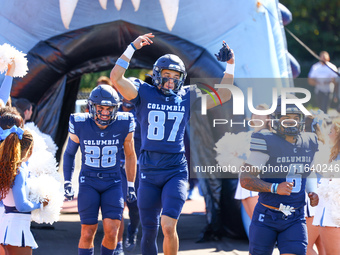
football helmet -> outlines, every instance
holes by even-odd
[[[114,122],[116,118],[117,112],[121,104],[121,101],[118,94],[115,89],[114,89],[109,85],[105,85],[101,84],[103,85],[99,85],[92,90],[88,99],[89,113],[91,118],[97,123],[104,126],[112,124]],[[108,115],[103,115],[101,111],[96,109],[96,105],[109,106],[113,106],[113,110],[109,112],[109,118],[108,120],[104,120],[103,121],[102,116],[106,116]]]
[[[177,92],[181,89],[183,85],[187,75],[183,61],[177,56],[172,54],[167,54],[162,56],[154,63],[153,70],[152,79],[153,85],[160,89],[165,95],[170,95],[174,93],[177,94]],[[174,84],[175,86],[173,90],[168,89],[164,88],[164,84],[168,81],[169,78],[163,78],[161,75],[162,70],[171,70],[178,71],[180,74],[180,79],[174,79]]]
[[[281,109],[282,101],[281,96],[280,96],[277,101],[277,107],[273,114],[271,116],[273,120],[272,121],[272,127],[277,133],[278,134],[285,137],[286,136],[296,136],[300,134],[304,129],[304,121],[305,117],[301,110],[294,104],[287,104],[286,107],[286,115],[289,114],[296,114],[300,117],[298,121],[294,121],[294,125],[290,126],[288,126],[289,124],[284,125],[284,123],[280,120],[283,115],[282,116]],[[291,94],[287,94],[287,99],[292,99],[297,98],[297,97]],[[288,118],[287,121],[288,123]]]

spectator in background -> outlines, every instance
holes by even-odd
[[[33,112],[32,110],[33,108],[31,102],[25,98],[18,98],[14,103],[14,105],[20,113],[25,123],[29,121],[31,118]]]
[[[330,102],[331,96],[334,90],[335,83],[337,76],[337,70],[336,66],[329,62],[330,58],[328,52],[322,51],[319,56],[320,56],[320,61],[312,66],[310,71],[308,75],[308,82],[311,86],[315,87],[315,91],[317,106],[318,107],[327,114]]]

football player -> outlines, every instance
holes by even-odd
[[[276,241],[280,254],[296,254],[301,255],[306,254],[307,244],[307,234],[304,213],[305,198],[306,178],[310,173],[310,168],[316,151],[318,151],[318,144],[316,134],[302,132],[304,125],[304,114],[294,105],[287,104],[286,109],[286,115],[281,115],[281,98],[279,98],[276,110],[273,115],[272,126],[275,132],[263,132],[253,133],[251,140],[250,155],[245,164],[242,170],[241,177],[241,186],[246,189],[259,192],[259,198],[253,214],[249,232],[249,252],[253,255],[261,255],[272,254],[273,249]],[[309,192],[312,206],[316,206],[318,202],[318,198],[317,194],[313,192]]]
[[[138,228],[140,221],[138,207],[136,201],[132,203],[125,203],[129,210],[129,218],[130,222],[127,229],[127,236],[125,242],[125,251],[132,252],[136,247]],[[122,102],[121,107],[119,110],[125,112],[129,112],[133,114],[135,118],[136,125],[134,135],[134,142],[136,155],[138,160],[140,153],[141,142],[140,127],[138,121],[136,121],[134,105],[129,101],[121,97]],[[124,254],[123,249],[124,220],[122,220],[119,230],[117,247],[114,251],[113,255],[120,255]],[[126,197],[127,187],[127,183],[125,171],[125,163],[124,154],[121,157],[121,167],[122,185],[124,197]],[[136,178],[135,185],[136,192],[138,191],[139,183],[139,178]],[[136,177],[140,176],[139,175],[139,164],[137,159],[137,170]],[[137,78],[133,77],[129,77],[129,80],[133,81]]]
[[[71,183],[75,155],[79,146],[82,154],[82,164],[79,176],[78,210],[81,221],[81,235],[78,247],[78,255],[90,255],[94,254],[94,238],[98,224],[98,213],[100,207],[102,212],[104,235],[101,247],[101,255],[112,255],[117,243],[117,236],[120,223],[122,217],[124,201],[122,190],[122,184],[120,172],[120,158],[122,147],[124,146],[125,159],[126,165],[126,172],[128,183],[128,201],[132,202],[136,200],[134,185],[136,170],[136,157],[134,146],[133,134],[135,127],[134,116],[130,113],[126,112],[117,112],[121,103],[117,92],[110,85],[99,85],[93,89],[88,99],[89,113],[71,114],[69,124],[69,139],[64,155],[64,165],[63,165],[65,184],[64,185],[66,199],[73,199],[73,191]]]
[[[177,55],[167,54],[161,57],[154,63],[152,78],[152,84],[148,84],[137,79],[133,82],[140,84],[138,88],[130,81],[124,75],[134,51],[152,43],[153,33],[148,33],[139,37],[130,44],[118,60],[111,72],[111,80],[123,97],[135,104],[137,118],[140,124],[142,141],[141,154],[139,159],[140,169],[140,180],[138,192],[138,204],[142,228],[141,248],[144,255],[156,255],[158,251],[156,239],[160,222],[164,234],[163,249],[165,255],[177,254],[179,243],[176,228],[179,216],[186,198],[188,173],[187,162],[184,153],[184,131],[190,115],[190,107],[197,97],[197,93],[190,93],[190,87],[183,87],[185,79],[187,75],[183,61]],[[218,56],[220,60],[228,63],[221,84],[232,84],[234,75],[234,59],[233,52],[225,43]],[[231,95],[229,89],[221,88],[217,91],[223,103],[230,99]],[[215,106],[213,99],[207,98],[207,109]],[[161,212],[162,216],[160,221]]]

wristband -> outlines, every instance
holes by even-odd
[[[130,60],[132,57],[135,51],[136,50],[132,47],[131,43],[124,52],[123,55],[124,55]]]
[[[271,188],[271,193],[277,194],[277,191],[278,183],[272,183]]]
[[[138,50],[137,49],[132,42],[130,44],[134,50]]]
[[[271,189],[271,193],[274,193],[274,190],[273,189],[275,185],[275,183],[272,183],[271,187],[270,191]]]
[[[126,61],[120,58],[116,61],[116,65],[118,65],[124,68],[124,69],[128,69],[129,63]]]
[[[226,69],[224,73],[226,73],[234,75],[235,64],[227,64]]]
[[[132,182],[128,181],[128,187],[133,187],[134,189],[134,182]]]

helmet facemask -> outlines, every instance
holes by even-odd
[[[120,99],[117,93],[111,86],[107,85],[100,85],[93,89],[90,95],[88,100],[89,110],[90,117],[99,125],[106,126],[112,124],[116,119],[117,113],[119,108],[121,104]],[[112,107],[107,115],[103,115],[102,112],[104,110],[97,109],[98,106]],[[105,119],[102,119],[104,116],[109,118]]]
[[[166,54],[158,59],[154,65],[152,78],[153,82],[154,87],[155,86],[162,91],[162,93],[166,95],[170,95],[177,94],[181,89],[184,84],[185,79],[187,74],[185,70],[185,67],[183,62],[178,56],[171,54]],[[180,76],[179,79],[169,78],[167,77],[162,77],[162,71],[164,70],[170,70],[174,71],[179,72]],[[168,89],[164,87],[164,84],[170,80],[168,79],[172,79],[172,80],[174,84],[174,88],[172,89]]]
[[[164,77],[160,77],[160,83],[158,86],[159,89],[166,95],[177,94],[178,92],[182,87],[184,83],[183,79],[183,75],[184,74],[180,73],[180,79]],[[174,85],[174,88],[172,89],[165,88],[164,86],[169,80],[173,80],[172,81]]]
[[[298,115],[298,120],[296,120],[292,118],[287,118],[282,120],[280,119],[284,116],[280,114],[276,114],[272,115],[273,120],[272,121],[273,128],[277,133],[278,134],[284,137],[287,136],[292,136],[296,137],[297,136],[304,130],[304,114],[298,110],[298,112],[295,108],[294,110],[289,110],[289,107],[286,112],[286,116],[289,114],[294,114]]]
[[[119,105],[112,106],[112,111],[109,111],[109,114],[105,115],[102,114],[102,110],[97,109],[97,106],[108,106],[106,105],[97,105],[92,102],[89,101],[89,111],[90,115],[95,122],[100,125],[105,126],[112,124],[115,121],[119,107]],[[104,117],[110,117],[107,119],[101,119]]]

